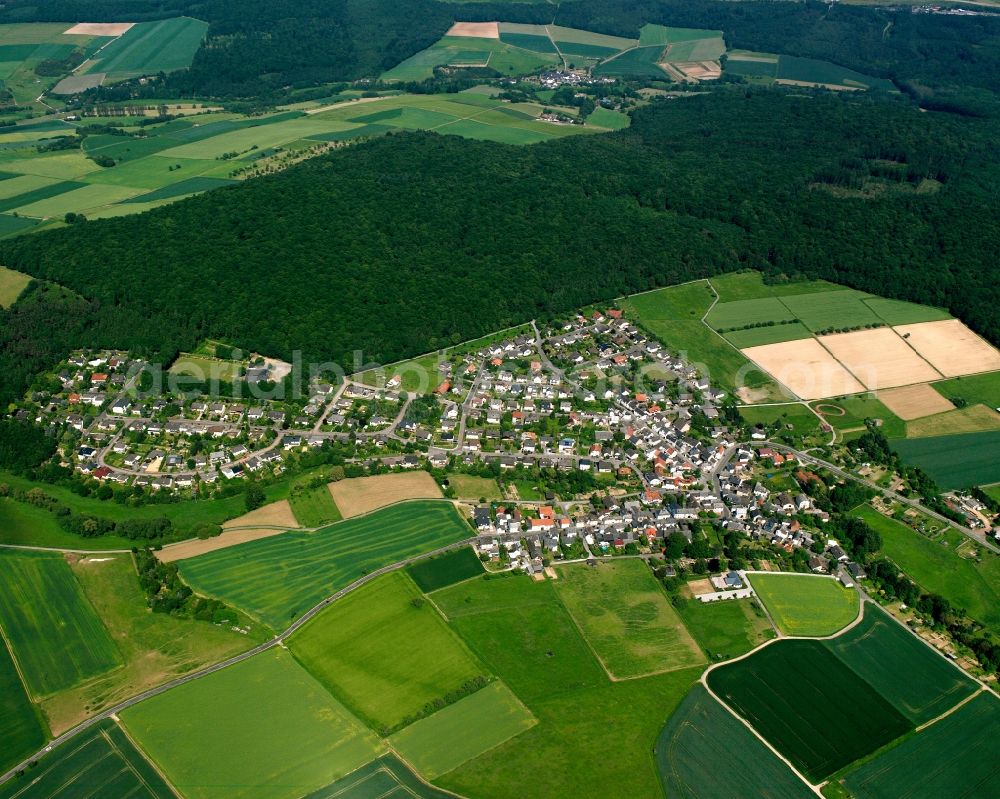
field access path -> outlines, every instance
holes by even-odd
[[[203,668],[147,690],[98,713],[50,741],[44,748],[0,775],[0,785],[53,749],[67,742],[101,721],[115,716],[130,707],[174,688],[228,668],[278,646],[285,647],[285,641],[328,606],[379,577],[427,558],[433,557],[474,543],[475,538],[467,538],[397,562],[372,571],[326,598],[300,616],[294,623],[271,639],[226,660]]]

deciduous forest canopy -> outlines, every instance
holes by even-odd
[[[0,400],[7,401],[58,352],[72,345],[120,346],[166,357],[208,335],[285,358],[299,348],[307,359],[334,359],[351,366],[353,349],[382,363],[616,295],[750,266],[776,274],[821,277],[884,295],[946,307],[994,341],[1000,343],[999,223],[994,189],[1000,180],[993,129],[987,120],[918,111],[911,103],[867,96],[802,95],[742,88],[656,104],[636,112],[631,129],[606,136],[580,137],[521,148],[427,133],[394,135],[316,158],[283,173],[219,190],[135,217],[93,222],[0,243],[0,262],[66,287],[77,294],[39,287],[0,318]]]

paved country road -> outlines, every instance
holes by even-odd
[[[29,764],[103,720],[119,713],[144,700],[247,660],[274,647],[284,645],[284,641],[331,604],[376,578],[424,559],[472,544],[477,539],[468,538],[380,568],[367,574],[323,600],[305,613],[290,626],[273,638],[229,659],[201,669],[150,689],[104,710],[50,741],[45,747],[0,776],[0,784],[14,776],[16,772],[27,768]]]

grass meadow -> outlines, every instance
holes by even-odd
[[[444,502],[405,502],[356,519],[340,522],[315,532],[290,532],[224,549],[180,562],[181,576],[197,591],[226,601],[277,630],[285,628],[302,613],[369,571],[471,536],[471,530],[452,505]]]
[[[947,533],[933,540],[921,534],[902,523],[881,514],[869,506],[862,506],[851,513],[865,521],[881,535],[882,551],[925,591],[936,593],[946,598],[955,606],[962,609],[973,619],[996,630],[1000,630],[1000,557],[985,553],[981,564],[963,558],[956,553],[957,545],[966,539],[957,532]]]
[[[72,797],[128,797],[132,799],[174,799],[175,795],[155,767],[148,762],[113,720],[104,720],[83,733],[71,739],[40,759],[36,767],[0,787],[0,799],[68,799]]]
[[[717,796],[754,796],[765,786],[769,799],[806,799],[815,795],[791,770],[709,694],[702,685],[695,685],[670,719],[657,739],[655,752],[664,790],[671,799],[699,799]]]
[[[910,797],[977,796],[990,796],[1000,775],[1000,761],[996,758],[993,744],[1000,735],[1000,702],[995,695],[983,693],[952,714],[849,772],[842,782],[857,799],[895,799],[900,796],[901,785],[905,785],[905,795]]]
[[[842,290],[841,286],[821,280],[809,281],[795,281],[783,283],[769,284],[764,283],[762,272],[748,270],[712,277],[709,282],[718,294],[720,303],[725,303],[765,298],[780,297]]]
[[[458,498],[477,499],[482,498],[488,500],[501,499],[502,495],[495,479],[457,473],[448,475],[448,483],[455,491]]]
[[[822,400],[811,403],[812,407],[822,412],[827,409],[831,411],[824,414],[825,420],[842,436],[846,431],[864,431],[866,419],[878,419],[882,422],[880,429],[890,439],[903,438],[906,434],[906,423],[896,415],[873,394],[860,394],[854,396]],[[844,414],[834,413],[831,408],[840,408]]]
[[[44,697],[111,670],[122,663],[120,652],[80,587],[64,557],[59,554],[5,551],[0,554],[0,623],[33,697]]]
[[[451,771],[466,762],[529,729],[537,723],[529,711],[502,682],[497,681],[424,719],[415,722],[390,738],[391,746],[426,778],[432,780]]]
[[[530,707],[537,701],[607,685],[608,677],[557,596],[552,581],[535,582],[525,576],[474,579],[435,593],[432,599],[476,655]]]
[[[702,652],[671,606],[645,563],[633,560],[602,562],[598,566],[573,565],[557,569],[559,577],[555,584],[556,593],[609,673],[618,679],[627,678],[695,665],[705,661]]]
[[[892,704],[913,724],[920,725],[936,717],[978,690],[978,685],[953,664],[875,605],[867,603],[864,611],[865,617],[860,624],[843,635],[825,642],[827,648]]]
[[[976,485],[1000,482],[1000,430],[990,432],[968,433],[893,441],[893,448],[906,462],[920,467],[932,477],[942,489],[958,489]]]
[[[748,657],[712,670],[707,676],[708,686],[812,781],[817,782],[909,731],[913,726],[892,705],[834,655],[820,641],[797,640],[775,642]]]
[[[283,649],[278,648],[130,707],[120,715],[128,731],[187,799],[236,799],[266,796],[276,799],[295,799],[343,777],[381,754],[382,746],[374,734],[366,729]]]
[[[46,738],[46,731],[39,715],[30,701],[5,641],[0,640],[0,739],[4,744],[0,752],[0,774],[41,748]]]
[[[711,661],[736,657],[748,652],[765,641],[775,637],[775,632],[763,612],[753,604],[753,600],[732,600],[704,603],[695,599],[684,601],[677,609],[688,630]]]
[[[339,521],[343,518],[326,484],[309,488],[293,489],[289,495],[289,500],[293,513],[301,526],[312,528]]]
[[[432,606],[421,599],[420,591],[406,573],[394,572],[383,576],[353,592],[330,606],[290,639],[289,646],[300,663],[341,701],[375,729],[391,729],[473,678],[484,674],[481,666]]]
[[[985,405],[978,404],[924,417],[907,423],[907,438],[920,438],[956,435],[966,433],[1000,431],[1000,413]]]
[[[8,269],[4,267],[0,267],[0,308],[6,308],[12,305],[16,301],[32,279],[30,276]]]
[[[830,636],[856,619],[859,606],[859,596],[856,591],[845,588],[834,578],[808,575],[754,573],[748,577],[754,590],[780,631],[788,636]]]
[[[464,547],[433,558],[420,561],[407,567],[406,571],[421,591],[429,593],[483,574],[484,570],[482,563],[471,547]]]
[[[121,549],[130,547],[132,543],[126,539],[112,536],[86,539],[64,530],[60,527],[54,515],[44,509],[7,498],[0,498],[0,543],[8,544],[89,549],[97,550],[106,549]]]
[[[932,387],[943,396],[949,399],[956,398],[962,398],[969,404],[983,404],[995,409],[1000,407],[1000,372],[992,372],[983,374],[967,376],[934,383]]]

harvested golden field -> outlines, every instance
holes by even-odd
[[[499,22],[456,22],[446,34],[447,36],[477,38],[496,39],[500,39],[499,26]]]
[[[908,421],[946,412],[955,409],[952,403],[927,384],[920,384],[911,386],[896,388],[878,392],[877,397],[887,408],[903,420]]]
[[[282,534],[289,530],[272,527],[258,528],[251,528],[225,531],[219,536],[206,539],[195,539],[167,545],[161,550],[155,553],[158,559],[163,562],[170,562],[195,557],[200,555],[252,541]]]
[[[300,527],[295,517],[288,500],[282,500],[265,505],[260,508],[228,521],[223,526],[224,530],[231,530],[235,528],[260,527],[282,527],[292,529]]]
[[[819,399],[863,392],[865,387],[815,339],[811,338],[742,349],[744,355],[774,377],[802,399]]]
[[[436,498],[442,498],[441,490],[429,473],[421,470],[415,471],[341,480],[330,484],[329,488],[336,504],[344,518],[351,518],[404,500]]]
[[[928,382],[939,379],[939,373],[890,328],[878,328],[820,337],[819,342],[870,390],[874,390]]]
[[[960,321],[952,320],[929,322],[899,326],[894,328],[916,351],[942,374],[951,377],[1000,370],[1000,351],[973,332]]]

